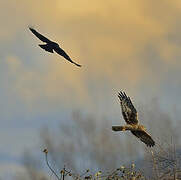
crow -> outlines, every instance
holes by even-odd
[[[42,35],[34,29],[30,27],[29,26],[30,31],[38,38],[42,41],[46,43],[47,44],[40,44],[39,46],[46,51],[51,52],[49,53],[53,53],[54,51],[65,58],[66,59],[70,62],[74,64],[79,67],[81,67],[81,65],[76,63],[77,62],[72,61],[72,60],[64,50],[60,48],[59,44],[50,40],[44,36]]]

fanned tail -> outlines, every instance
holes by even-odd
[[[126,129],[122,126],[112,126],[112,130],[115,131],[124,131]]]

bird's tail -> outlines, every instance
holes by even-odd
[[[112,130],[115,131],[125,131],[126,130],[124,126],[112,126]]]
[[[52,47],[48,44],[40,44],[39,46],[46,51],[53,53],[53,51]]]

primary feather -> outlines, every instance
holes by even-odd
[[[124,118],[127,124],[137,124],[138,122],[138,115],[136,110],[131,101],[130,97],[129,97],[124,93],[126,92],[122,92],[120,91],[118,95],[119,99],[120,99],[120,103],[122,111],[123,118]]]

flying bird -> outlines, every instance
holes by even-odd
[[[139,124],[138,118],[138,114],[137,111],[133,105],[131,101],[130,97],[128,97],[125,93],[120,91],[118,95],[119,98],[122,111],[122,114],[124,119],[127,124],[124,126],[112,126],[112,130],[115,131],[131,131],[131,133],[141,140],[144,143],[148,146],[151,147],[155,145],[155,143],[151,136],[146,132],[146,128],[143,125]]]
[[[53,53],[54,51],[65,58],[66,59],[70,62],[74,64],[79,67],[80,67],[82,66],[78,64],[73,61],[72,60],[64,50],[60,48],[59,44],[57,44],[57,43],[50,40],[44,36],[42,35],[34,29],[30,27],[29,26],[30,31],[38,38],[42,41],[46,43],[47,44],[40,44],[39,46],[46,51],[51,52],[49,53]]]

